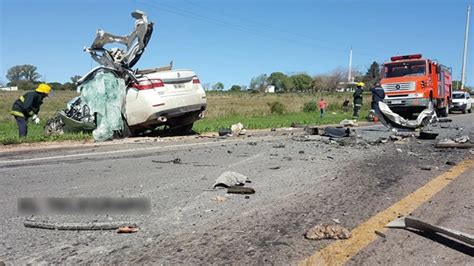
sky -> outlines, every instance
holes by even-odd
[[[305,72],[310,75],[325,74],[337,68],[348,69],[349,49],[353,48],[353,67],[364,73],[373,61],[383,63],[394,55],[420,53],[453,69],[453,79],[460,81],[467,10],[467,4],[473,5],[474,0],[243,0],[11,0],[0,0],[0,82],[8,82],[5,76],[8,69],[14,65],[29,64],[37,66],[42,81],[63,83],[69,81],[71,76],[84,74],[97,64],[82,49],[90,46],[98,28],[117,35],[127,35],[133,30],[134,20],[129,14],[136,9],[146,12],[149,20],[155,23],[153,35],[143,55],[135,68],[150,68],[164,66],[173,60],[175,69],[193,69],[203,84],[224,83],[226,90],[233,85],[249,85],[251,78],[278,71],[288,74]],[[471,7],[471,17],[466,76],[466,85],[474,86],[474,11]]]

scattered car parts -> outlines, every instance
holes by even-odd
[[[473,235],[455,230],[429,224],[419,220],[414,219],[407,217],[402,217],[394,220],[386,225],[385,227],[392,228],[399,228],[406,229],[410,228],[422,231],[428,231],[437,233],[453,238],[462,242],[469,245],[474,246],[474,235]]]

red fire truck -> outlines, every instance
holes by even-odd
[[[410,116],[414,113],[418,113],[427,107],[430,101],[440,116],[448,116],[451,99],[452,79],[451,69],[445,66],[440,64],[435,60],[423,58],[421,54],[412,54],[414,55],[392,56],[390,62],[383,63],[381,84],[386,94],[384,102],[394,111],[402,115]]]

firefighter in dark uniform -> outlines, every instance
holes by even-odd
[[[11,113],[14,117],[18,126],[19,132],[20,137],[27,137],[27,123],[29,118],[32,117],[33,122],[37,124],[41,121],[38,116],[38,113],[43,102],[43,99],[49,95],[51,91],[51,87],[47,84],[43,83],[39,84],[35,91],[28,92],[15,101],[12,107]]]
[[[373,110],[377,112],[379,112],[379,107],[378,103],[381,101],[383,101],[385,97],[385,93],[383,88],[381,87],[380,82],[376,82],[373,88],[371,88],[372,97],[371,108]]]
[[[384,125],[389,128],[391,128],[391,127],[386,121],[381,111],[380,112],[379,102],[383,102],[385,98],[385,94],[384,90],[381,86],[380,82],[378,80],[371,89],[372,96],[371,109],[371,113],[378,118],[379,121]]]
[[[362,82],[358,82],[356,86],[357,87],[353,95],[354,111],[353,116],[358,118],[359,116],[359,112],[362,106],[363,98],[363,88],[365,84]]]

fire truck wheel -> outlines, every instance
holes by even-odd
[[[449,112],[449,107],[447,106],[441,109],[439,109],[439,113],[441,117],[447,117]]]

